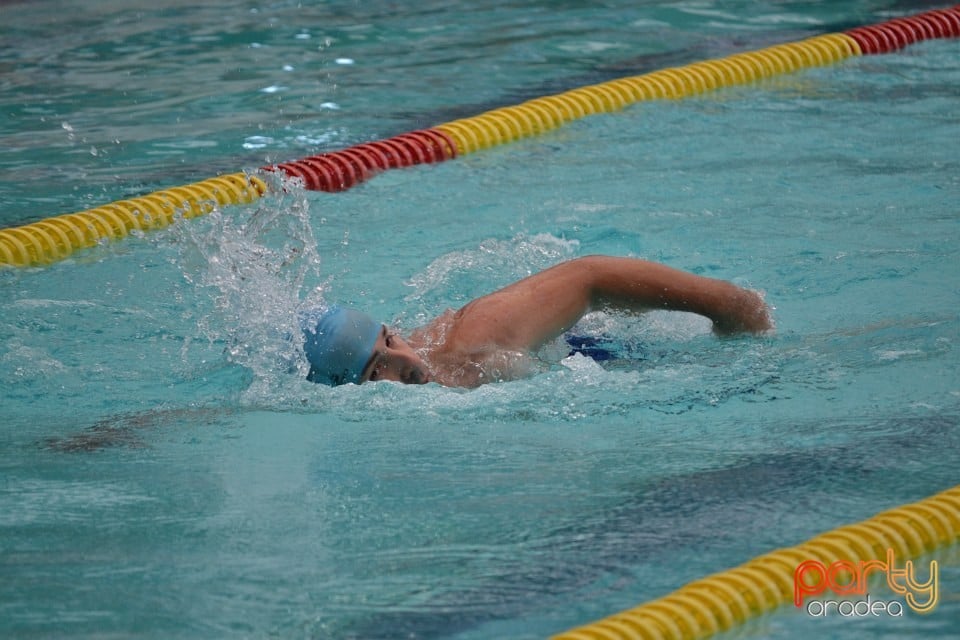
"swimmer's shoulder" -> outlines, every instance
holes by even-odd
[[[454,309],[448,309],[426,324],[413,330],[406,341],[416,349],[424,349],[434,351],[443,348],[446,344],[456,322]]]

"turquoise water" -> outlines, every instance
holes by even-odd
[[[13,637],[541,638],[649,600],[705,575],[957,484],[960,445],[958,200],[960,41],[924,42],[898,54],[866,58],[679,102],[648,103],[448,163],[389,172],[342,194],[285,192],[159,232],[88,251],[47,268],[0,272],[0,636]],[[0,26],[0,224],[18,224],[150,191],[388,136],[571,87],[878,21],[922,9],[916,3],[865,2],[481,3],[363,3],[203,3],[2,3]],[[328,389],[301,380],[302,358],[285,337],[302,302],[324,298],[362,307],[403,329],[558,260],[595,253],[641,256],[763,290],[774,308],[778,331],[771,337],[717,340],[702,319],[684,314],[593,315],[580,329],[614,333],[638,348],[635,360],[607,365],[548,351],[536,376],[470,391],[379,384]],[[941,604],[932,614],[898,619],[813,619],[789,606],[726,635],[750,638],[946,638],[960,629],[958,550],[941,552]]]

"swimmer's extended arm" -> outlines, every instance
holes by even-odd
[[[663,309],[692,312],[712,319],[716,333],[761,332],[772,328],[769,310],[760,295],[725,281],[699,276],[660,264],[638,259],[601,256],[590,256],[562,263],[473,301],[456,313],[456,341],[463,351],[494,346],[510,349],[534,349],[553,339],[575,324],[590,309],[614,307],[632,310]]]

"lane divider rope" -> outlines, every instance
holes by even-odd
[[[166,227],[178,217],[189,218],[207,214],[216,206],[254,202],[266,192],[268,186],[262,179],[242,173],[221,176],[185,186],[171,188],[128,200],[122,200],[84,211],[52,217],[20,227],[0,229],[0,265],[25,266],[51,263],[65,258],[80,249],[94,246],[105,241],[122,238],[135,231],[146,231]]]
[[[639,101],[658,99],[680,99],[719,88],[743,84],[809,67],[831,64],[861,53],[855,40],[843,34],[828,34],[797,42],[773,46],[762,50],[736,54],[723,58],[610,81],[528,101],[519,105],[500,108],[475,116],[439,125],[435,128],[445,132],[456,142],[458,154],[465,154],[542,133],[584,116],[618,110]]]
[[[911,560],[960,540],[960,485],[915,503],[885,511],[863,522],[844,526],[820,535],[797,546],[774,551],[753,559],[735,568],[690,583],[667,595],[637,607],[555,636],[552,640],[684,640],[701,639],[744,623],[750,619],[771,611],[794,599],[796,572],[800,564],[812,560],[828,566],[835,562],[884,561],[891,551],[899,561]]]
[[[279,172],[302,181],[305,189],[337,192],[351,188],[382,171],[441,161],[550,131],[570,122],[591,115],[618,110],[642,100],[677,99],[813,67],[837,63],[851,56],[888,53],[925,39],[960,37],[960,5],[884,22],[729,56],[587,86],[389,138],[262,168],[263,172]],[[20,226],[0,229],[0,265],[23,267],[47,264],[67,258],[76,251],[137,232],[165,227],[178,218],[206,214],[216,206],[251,203],[267,193],[268,183],[255,174],[235,173]]]

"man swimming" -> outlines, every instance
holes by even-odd
[[[305,338],[304,350],[310,365],[309,380],[330,385],[385,380],[414,384],[433,382],[451,387],[471,387],[520,376],[530,355],[571,328],[589,311],[611,308],[633,311],[660,309],[691,312],[711,319],[715,333],[724,335],[742,332],[759,333],[772,329],[771,313],[760,294],[724,281],[700,276],[641,259],[600,256],[590,256],[566,261],[470,302],[457,311],[448,310],[423,327],[416,329],[405,339],[361,312],[336,306],[306,313],[300,318]]]

